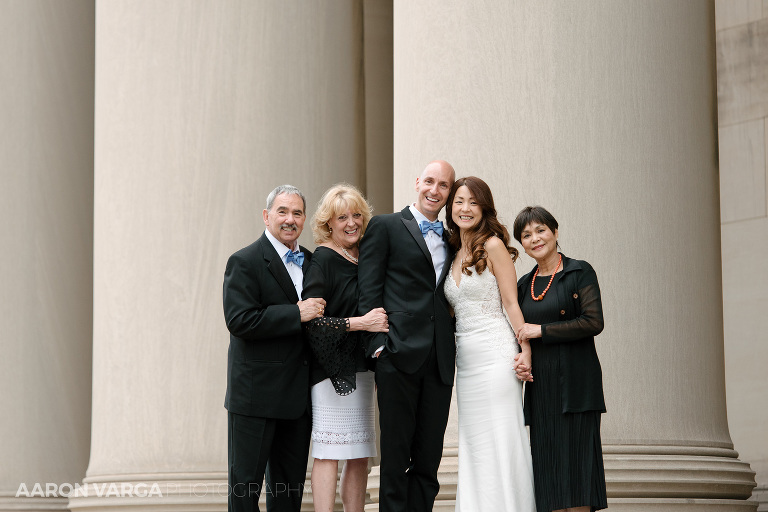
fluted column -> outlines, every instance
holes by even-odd
[[[223,510],[226,506],[227,439],[224,400],[228,338],[221,307],[221,288],[226,257],[259,237],[264,229],[261,213],[269,190],[286,182],[305,190],[310,214],[324,189],[338,181],[358,183],[364,170],[362,101],[361,12],[359,2],[251,1],[206,2],[138,0],[98,2],[96,19],[94,333],[94,396],[91,457],[85,481],[90,490],[69,501],[72,510],[165,510]],[[115,494],[98,497],[98,491],[114,484]],[[309,221],[301,242],[312,246]],[[304,498],[311,509],[311,495]]]
[[[441,157],[453,163],[459,176],[478,175],[489,181],[501,216],[508,226],[523,206],[538,203],[550,209],[560,222],[560,242],[565,254],[592,262],[601,281],[606,327],[596,341],[603,368],[608,413],[604,415],[602,433],[610,509],[631,511],[716,510],[754,510],[754,503],[746,502],[754,485],[754,472],[737,458],[729,436],[725,403],[717,157],[713,6],[711,2],[624,1],[470,3],[457,0],[397,1],[394,10],[395,116],[394,133],[395,205],[411,202],[413,178],[428,160]],[[520,276],[534,264],[525,256],[517,268]]]
[[[393,185],[392,165],[393,161],[393,111],[393,69],[392,65],[393,51],[393,28],[392,24],[393,10],[392,0],[363,0],[364,38],[365,101],[365,145],[366,163],[365,192],[374,209],[374,214],[392,213]]]
[[[59,2],[35,0],[11,0],[0,3],[0,206],[0,284],[0,411],[0,510],[60,510],[66,507],[66,493],[83,478],[87,464],[90,434],[91,391],[93,144],[93,129],[94,7],[92,1]]]
[[[768,346],[765,342],[765,307],[768,302],[768,269],[761,260],[768,251],[768,88],[768,6],[768,2],[747,3],[718,0],[716,4],[719,148],[726,382],[729,427],[735,447],[756,473],[756,486],[752,497],[759,503],[758,512],[768,512],[768,430],[764,426],[768,424],[768,367]]]

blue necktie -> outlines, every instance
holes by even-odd
[[[294,263],[300,267],[302,267],[304,259],[304,253],[300,251],[294,252],[289,251],[286,256],[286,263]]]
[[[422,221],[420,222],[419,226],[423,236],[427,237],[426,236],[429,230],[433,230],[438,236],[442,236],[443,232],[443,226],[442,222],[438,220],[434,222]]]

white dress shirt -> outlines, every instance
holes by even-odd
[[[431,254],[436,277],[435,281],[437,285],[447,257],[447,247],[441,236],[437,234],[434,230],[429,230],[424,237],[425,242]],[[408,207],[419,225],[422,221],[432,222],[416,209],[415,205]]]
[[[302,299],[303,283],[303,274],[302,267],[293,262],[287,263],[286,258],[288,254],[291,250],[281,242],[274,237],[268,229],[264,231],[268,239],[269,239],[284,265],[297,292],[299,299]],[[295,252],[299,250],[299,245],[297,241],[295,244]]]

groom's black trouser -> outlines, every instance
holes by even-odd
[[[452,385],[444,385],[439,374],[434,346],[429,356],[420,369],[413,374],[407,374],[394,367],[385,350],[379,358],[376,367],[376,378],[380,423],[381,466],[379,512],[431,512],[439,487],[437,472],[442,456],[443,440],[448,418],[452,389]]]

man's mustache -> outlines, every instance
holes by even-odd
[[[280,229],[285,229],[287,228],[295,230],[297,229],[295,223],[284,223],[280,225]]]

